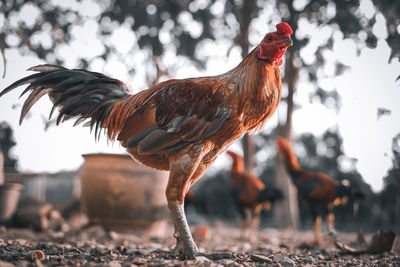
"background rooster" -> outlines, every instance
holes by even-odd
[[[232,158],[233,161],[230,173],[230,189],[241,218],[241,238],[246,239],[245,231],[246,232],[248,220],[247,211],[251,211],[250,240],[254,241],[256,238],[256,234],[259,223],[259,218],[263,205],[268,212],[270,209],[272,204],[277,200],[282,199],[283,195],[279,189],[274,187],[266,187],[262,181],[257,177],[245,171],[243,158],[237,154],[231,151],[227,151],[228,155]]]
[[[352,191],[348,180],[344,180],[340,182],[323,173],[319,172],[304,170],[299,165],[295,154],[288,140],[282,137],[277,137],[276,142],[279,153],[292,180],[297,188],[299,193],[311,210],[312,214],[315,218],[314,228],[316,245],[321,245],[320,229],[323,215],[326,215],[326,219],[328,223],[328,229],[330,232],[334,231],[334,215],[332,212],[332,207],[342,204],[346,204],[348,198],[360,193]]]
[[[290,37],[292,30],[288,24],[281,23],[276,26],[277,31],[267,34],[258,46],[251,51],[236,68],[218,76],[166,81],[133,95],[129,93],[128,87],[122,82],[99,73],[78,69],[71,70],[59,66],[49,65],[36,66],[29,70],[38,72],[14,83],[1,92],[0,96],[21,85],[30,84],[21,94],[30,93],[22,108],[20,120],[21,123],[33,104],[43,95],[48,94],[54,105],[50,115],[59,107],[58,123],[77,116],[76,125],[87,120],[86,124],[94,130],[97,138],[103,128],[110,140],[118,139],[133,158],[147,166],[157,169],[170,171],[166,194],[175,232],[174,236],[177,240],[177,245],[173,252],[182,258],[193,259],[199,254],[189,229],[183,208],[184,196],[193,184],[197,181],[216,158],[218,154],[229,146],[235,140],[247,132],[259,129],[274,112],[280,100],[281,90],[281,79],[279,67],[287,47],[293,45]]]

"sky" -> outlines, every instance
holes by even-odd
[[[337,127],[343,139],[343,148],[347,157],[356,159],[356,168],[375,191],[379,191],[383,185],[382,179],[391,165],[391,150],[392,138],[400,132],[400,82],[394,82],[400,71],[400,63],[396,59],[388,64],[389,48],[383,40],[385,35],[383,18],[378,17],[375,31],[380,39],[377,49],[365,49],[357,56],[355,44],[350,40],[346,40],[340,35],[336,36],[334,50],[326,57],[333,62],[338,59],[350,67],[344,75],[334,78],[328,76],[319,82],[327,91],[336,88],[341,98],[341,110],[330,109],[317,102],[310,103],[309,98],[312,88],[306,80],[301,80],[295,94],[295,101],[302,106],[293,115],[293,130],[295,136],[307,132],[320,135],[328,129]],[[82,154],[91,153],[124,153],[124,149],[117,143],[111,143],[103,136],[97,143],[88,128],[72,127],[73,122],[66,122],[57,127],[44,128],[44,122],[48,115],[52,105],[48,99],[43,98],[33,107],[28,117],[20,127],[18,124],[20,112],[24,99],[17,100],[21,92],[22,87],[0,98],[0,121],[6,121],[12,126],[17,144],[12,152],[18,159],[20,171],[31,172],[69,170],[78,168],[83,162]],[[228,57],[225,57],[228,44],[221,41],[205,43],[199,53],[205,53],[211,57],[205,70],[201,71],[183,61],[179,61],[174,68],[176,78],[182,78],[220,74],[240,63],[240,48],[234,48]],[[95,35],[97,27],[94,18],[100,11],[91,9],[87,12],[88,19],[83,25],[76,27],[73,32],[75,39],[70,46],[60,45],[57,52],[66,55],[65,67],[75,67],[77,57],[84,55],[89,58],[101,53],[102,45]],[[145,88],[145,70],[139,68],[134,76],[130,76],[125,65],[120,62],[117,56],[106,62],[97,59],[89,66],[90,70],[103,72],[127,83],[134,93]],[[44,62],[32,56],[22,55],[15,49],[7,49],[6,53],[7,61],[7,73],[5,78],[0,80],[0,89],[4,88],[16,80],[32,73],[25,70],[30,67]],[[114,31],[110,41],[118,44],[117,49],[122,56],[128,57],[139,65],[147,59],[140,51],[131,50],[136,40],[134,35],[127,30],[127,25],[123,25]],[[283,104],[265,126],[266,129],[273,129],[284,112]],[[391,110],[390,116],[377,117],[377,109],[383,107]],[[214,164],[214,168],[224,167],[228,161],[224,154]],[[28,9],[26,19],[34,20],[36,10]],[[314,52],[312,48],[303,52],[302,56],[312,58]],[[305,31],[325,30],[315,29],[310,25],[302,25]],[[173,61],[174,55],[166,53],[165,63]],[[46,38],[38,36],[36,41],[46,45]],[[334,70],[329,63],[324,71],[329,74]],[[241,148],[237,142],[232,148],[238,152]],[[259,38],[259,33],[254,33],[251,38]],[[164,41],[168,41],[167,34]],[[133,88],[132,83],[138,87]]]

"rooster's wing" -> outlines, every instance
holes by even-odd
[[[296,185],[301,193],[302,195],[306,196],[311,199],[319,200],[323,200],[330,199],[334,198],[334,192],[337,182],[324,173],[308,171],[304,171],[302,176],[296,180]]]
[[[203,78],[180,80],[171,80],[160,84],[156,87],[145,93],[139,101],[141,104],[133,111],[121,130],[118,137],[128,149],[137,149],[138,153],[143,154],[161,154],[176,151],[194,142],[205,139],[217,132],[229,117],[232,109],[229,104],[229,98],[226,93],[224,84],[215,78],[210,77]]]

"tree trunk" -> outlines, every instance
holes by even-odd
[[[276,186],[281,189],[284,195],[284,200],[276,202],[276,208],[275,212],[276,216],[276,223],[279,228],[285,228],[289,227],[292,228],[297,229],[299,220],[298,211],[297,190],[290,179],[282,162],[279,158],[276,166]]]
[[[254,145],[252,136],[248,135],[250,134],[245,134],[245,135],[242,140],[243,150],[243,154],[245,167],[246,171],[251,172],[254,166]]]
[[[249,33],[249,29],[252,18],[252,14],[256,7],[256,4],[254,0],[249,1],[243,1],[243,5],[241,9],[240,16],[237,18],[240,26],[240,31],[237,36],[239,45],[240,45],[242,51],[241,55],[243,59],[247,56],[249,48],[249,42],[248,37]],[[251,172],[254,166],[254,145],[252,137],[246,133],[242,140],[243,150],[243,154],[245,166],[246,171]]]
[[[0,150],[0,186],[4,184],[5,183],[4,168],[4,155]]]
[[[296,228],[298,227],[299,217],[297,191],[286,171],[280,158],[278,156],[276,168],[276,184],[282,191],[285,197],[282,201],[278,203],[276,212],[277,218],[277,225],[280,227],[289,227]],[[286,54],[285,75],[283,80],[288,86],[288,95],[286,100],[287,104],[286,121],[284,125],[278,125],[276,132],[277,135],[282,136],[291,141],[291,135],[292,117],[294,109],[294,103],[293,99],[295,87],[297,83],[298,75],[298,68],[294,66],[294,55],[288,51]]]

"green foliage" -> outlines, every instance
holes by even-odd
[[[377,8],[384,16],[386,20],[386,24],[388,32],[388,37],[387,35],[386,40],[391,50],[390,60],[394,58],[400,58],[400,31],[399,27],[400,23],[400,1],[384,0],[373,0],[374,4]],[[373,35],[372,37],[372,43],[376,42],[375,41]],[[367,41],[368,43],[368,38]]]
[[[221,25],[228,30],[239,29],[248,19],[249,24],[255,19],[259,18],[261,11],[274,9],[273,16],[262,19],[269,23],[282,17],[284,21],[289,21],[294,29],[298,29],[298,23],[305,20],[319,29],[329,26],[342,32],[345,38],[351,38],[362,44],[372,47],[376,46],[376,37],[372,31],[375,21],[376,12],[372,17],[365,16],[359,10],[360,0],[342,0],[338,1],[318,0],[307,1],[304,6],[299,6],[296,1],[279,1],[275,3],[268,1],[236,1],[232,0],[222,1],[184,1],[174,0],[170,1],[152,0],[142,1],[104,0],[97,3],[102,12],[95,18],[100,26],[98,36],[101,41],[109,37],[115,27],[124,23],[128,23],[138,39],[139,48],[150,50],[153,56],[162,56],[168,44],[160,42],[160,31],[167,24],[171,25],[170,33],[178,55],[183,55],[201,66],[205,63],[197,57],[195,51],[198,44],[203,40],[207,39],[214,40]],[[1,28],[0,39],[5,43],[5,48],[18,47],[23,50],[29,50],[41,58],[50,61],[61,62],[62,58],[54,53],[58,44],[71,42],[71,32],[76,25],[81,25],[87,18],[84,12],[75,9],[68,5],[60,5],[44,0],[7,0],[0,6],[0,10],[4,17],[5,23]],[[393,50],[391,57],[399,57],[399,34],[396,29],[399,24],[399,13],[400,4],[396,1],[375,1],[374,4],[386,18],[389,35],[386,40]],[[33,24],[21,23],[12,23],[20,13],[22,9],[29,5],[35,7],[41,12]],[[299,28],[302,33],[294,36],[294,45],[291,49],[295,54],[308,44],[311,39],[315,37],[312,32]],[[44,47],[40,44],[32,43],[31,36],[40,33],[47,33],[51,39],[51,47]],[[197,35],[193,34],[186,24],[193,21],[201,26],[201,33]],[[318,47],[322,49],[331,48],[333,41],[333,30],[331,35]],[[116,51],[111,45],[104,43],[105,48],[103,57],[107,57]],[[15,35],[18,39],[17,44],[13,44],[6,38],[10,35]],[[211,9],[217,5],[222,5],[223,9],[221,14]],[[182,15],[186,16],[187,20],[182,20]],[[311,64],[303,62],[304,67]],[[236,21],[231,22],[232,16]],[[248,15],[247,19],[241,15]],[[236,31],[237,37],[241,33]],[[238,40],[233,37],[233,42]]]
[[[399,231],[400,219],[400,160],[400,134],[393,138],[392,148],[393,158],[393,165],[384,179],[384,187],[380,195],[380,215],[383,219],[383,225],[388,228],[392,228],[396,227]]]
[[[0,150],[4,155],[4,170],[6,173],[10,173],[17,172],[16,170],[17,160],[13,158],[10,154],[11,149],[16,145],[16,144],[13,137],[13,132],[10,126],[5,122],[1,122],[0,125]]]
[[[398,30],[400,9],[400,1],[384,1],[372,0],[374,10],[370,16],[360,11],[360,0],[341,0],[337,1],[323,0],[295,1],[291,0],[281,1],[240,1],[228,0],[212,1],[148,0],[144,1],[132,0],[105,0],[91,3],[97,5],[100,11],[91,18],[97,21],[99,28],[96,34],[104,49],[98,57],[106,60],[118,54],[114,43],[108,41],[114,29],[121,25],[128,25],[137,40],[135,46],[146,52],[149,59],[145,67],[153,71],[158,58],[164,56],[167,49],[173,49],[176,55],[185,57],[199,68],[204,68],[208,57],[200,57],[197,52],[203,41],[221,39],[231,40],[233,46],[239,46],[246,51],[253,44],[249,44],[249,32],[265,31],[253,27],[255,21],[262,21],[269,25],[283,20],[289,22],[295,33],[292,37],[295,45],[286,53],[295,55],[295,60],[291,63],[308,74],[308,78],[315,86],[315,92],[310,99],[321,98],[321,103],[326,104],[326,95],[337,103],[331,108],[339,108],[339,94],[328,92],[317,83],[319,79],[327,76],[320,70],[326,63],[325,52],[332,49],[338,33],[355,41],[359,50],[365,47],[377,47],[377,38],[373,31],[378,10],[386,19],[388,34],[386,40],[392,50],[390,58],[400,58],[400,39]],[[77,3],[81,3],[89,1],[73,1],[69,4],[61,5],[51,1],[41,0],[6,0],[0,7],[0,13],[4,18],[4,25],[0,27],[0,47],[9,48],[16,47],[24,53],[32,53],[50,63],[63,64],[65,59],[57,49],[61,44],[69,45],[74,41],[72,33],[75,27],[84,23],[89,17],[84,11],[72,7]],[[25,15],[22,11],[28,6],[38,9],[39,15],[33,23],[18,22],[18,16]],[[137,68],[144,67],[133,64],[127,57],[118,56],[133,74]],[[347,68],[340,62],[336,62],[333,75],[340,75]],[[80,58],[80,67],[86,68],[96,58]],[[44,45],[32,37],[44,35],[50,38],[49,44]],[[309,51],[315,50],[314,55],[300,56],[302,50],[307,47]],[[166,42],[162,37],[166,30],[171,42]],[[193,31],[193,25],[200,29]],[[311,40],[318,40],[311,45]]]

